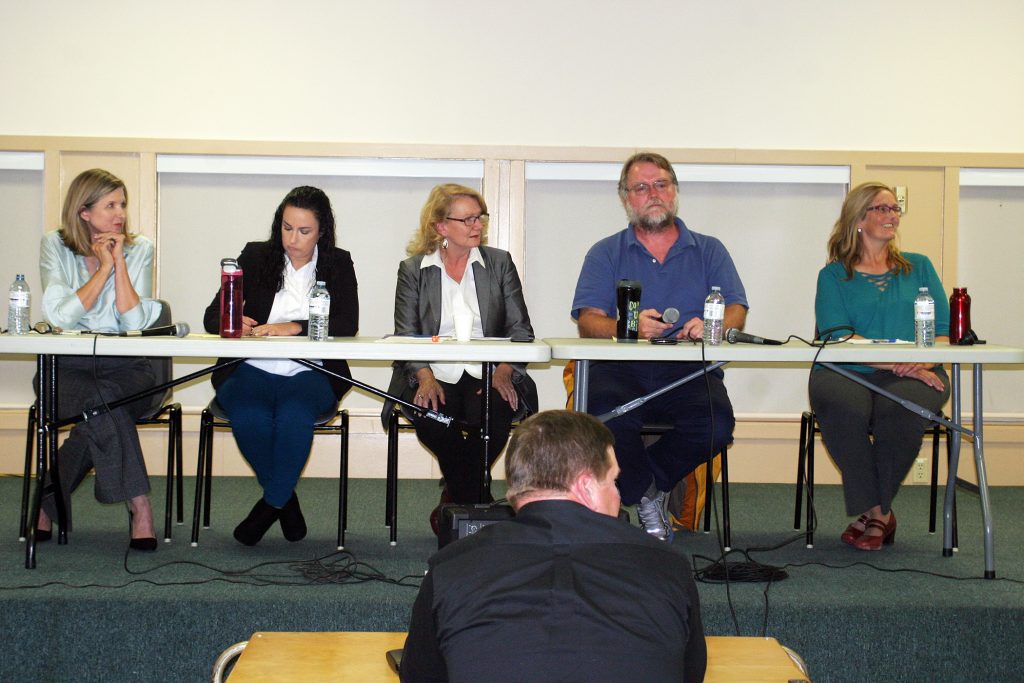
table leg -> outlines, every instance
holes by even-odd
[[[587,401],[589,386],[589,361],[581,359],[575,361],[574,377],[573,406],[574,410],[578,412],[587,412]]]
[[[491,432],[491,399],[490,390],[492,385],[494,364],[490,362],[483,362],[482,367],[482,380],[483,388],[481,392],[481,436],[483,468],[482,490],[481,503],[489,500],[491,489],[491,478],[489,456],[489,447]]]
[[[982,364],[976,363],[973,368],[973,418],[974,436],[973,440],[975,461],[981,502],[984,535],[985,579],[995,579],[993,523],[991,512],[983,445],[983,399]]]
[[[952,530],[953,508],[961,442],[961,432],[954,432],[949,435],[951,445],[943,509],[943,544],[942,555],[946,557],[952,556],[953,552]],[[962,415],[960,369],[960,364],[952,364],[950,373],[952,410],[951,420],[958,425],[962,425]]]

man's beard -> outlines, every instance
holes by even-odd
[[[678,200],[677,198],[672,201],[671,205],[660,207],[661,210],[653,212],[649,211],[642,217],[629,206],[626,206],[626,212],[630,223],[641,230],[650,233],[657,233],[666,230],[673,225],[678,209]]]

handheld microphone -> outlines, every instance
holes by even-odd
[[[667,307],[659,319],[657,321],[670,324],[675,324],[679,320],[680,314],[677,308],[671,307]]]
[[[171,325],[156,327],[141,330],[125,331],[119,332],[117,336],[123,337],[171,336],[182,337],[188,336],[190,329],[188,324],[184,322],[179,322]]]
[[[741,343],[745,343],[765,345],[782,345],[781,341],[763,338],[743,332],[735,328],[729,328],[726,334],[726,338],[730,344]]]

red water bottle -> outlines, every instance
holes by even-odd
[[[239,267],[236,259],[232,258],[221,259],[220,327],[220,336],[227,338],[241,338],[243,329],[242,319],[243,303],[243,270]]]
[[[950,325],[949,336],[950,344],[958,344],[971,329],[970,311],[971,299],[966,288],[954,288],[949,301],[950,309]]]

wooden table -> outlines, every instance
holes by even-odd
[[[258,632],[253,635],[230,675],[229,683],[321,683],[325,681],[357,681],[361,683],[394,683],[399,678],[389,667],[385,654],[389,650],[403,648],[406,634],[399,632]],[[707,683],[787,683],[792,680],[808,681],[774,638],[709,636],[706,640],[708,651]]]

